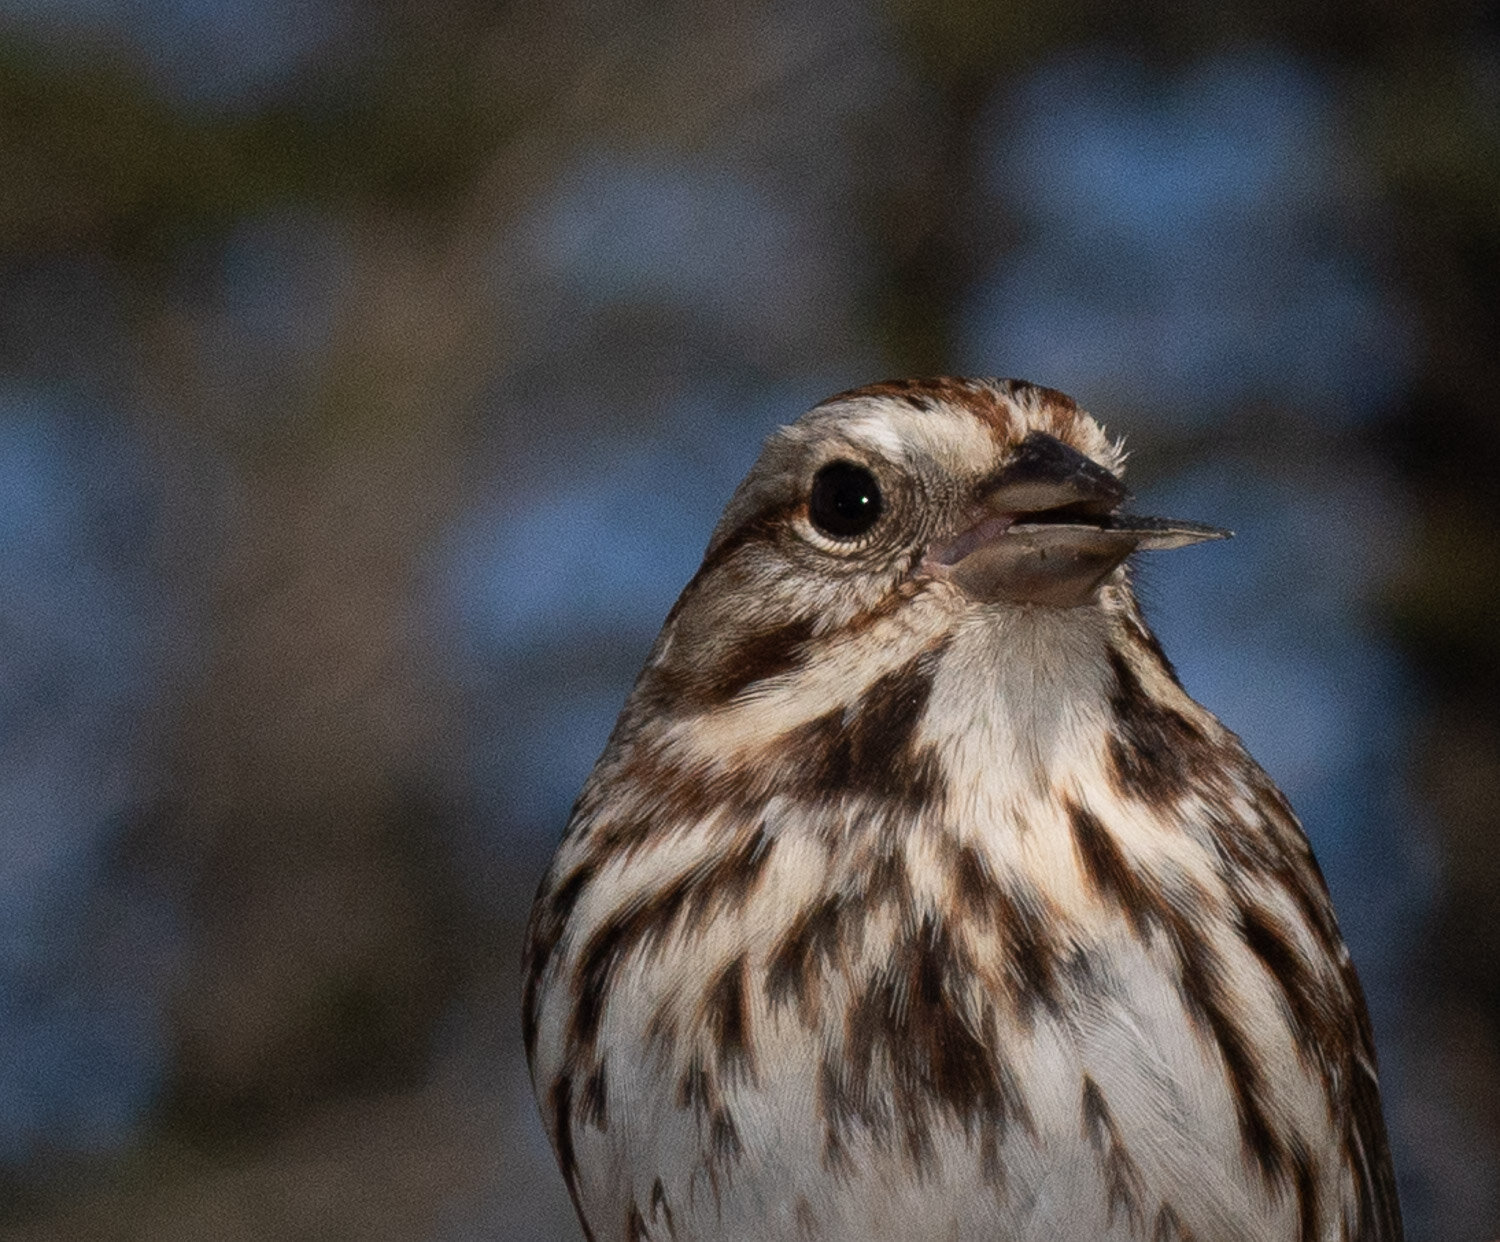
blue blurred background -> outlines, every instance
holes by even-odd
[[[1241,734],[1304,815],[1371,996],[1411,1237],[1478,1242],[1500,1233],[1500,560],[1500,22],[1492,6],[1364,0],[1324,11],[1279,0],[1197,10],[1169,3],[860,1],[832,7],[632,0],[426,5],[407,0],[0,0],[0,1235],[7,1239],[577,1239],[517,1048],[516,954],[533,886],[650,641],[762,436],[830,392],[886,376],[951,372],[1021,376],[1066,390],[1127,439],[1141,508],[1234,527],[1233,543],[1147,562],[1141,577],[1150,613],[1190,689]]]

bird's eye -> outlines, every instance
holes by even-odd
[[[839,461],[822,467],[814,477],[809,502],[809,518],[819,531],[831,537],[844,539],[862,535],[873,527],[883,511],[883,501],[877,481],[867,469],[849,462]]]

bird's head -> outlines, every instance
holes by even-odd
[[[860,597],[867,607],[893,592],[949,583],[976,605],[1081,606],[1097,601],[1099,589],[1134,550],[1175,547],[1227,534],[1195,523],[1121,516],[1128,493],[1120,481],[1123,453],[1098,424],[1062,393],[1017,381],[940,379],[881,383],[839,394],[776,434],[726,510],[708,550],[709,565],[739,556],[769,591],[775,581],[805,599],[833,593]]]
[[[821,631],[920,597],[940,601],[948,613],[1011,607],[1076,608],[1107,602],[1106,586],[1123,582],[1123,563],[1137,550],[1173,548],[1229,534],[1197,523],[1123,515],[1129,495],[1120,479],[1124,453],[1094,420],[1060,392],[1019,381],[942,379],[878,383],[834,396],[773,435],[727,508],[711,539],[702,569],[676,612],[691,632],[705,626],[714,634],[797,624]]]

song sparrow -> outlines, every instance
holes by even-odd
[[[775,435],[729,504],[698,571],[674,607],[575,810],[533,910],[525,965],[525,1045],[546,1126],[586,1234],[593,1240],[744,1240],[1392,1240],[1401,1234],[1365,1005],[1317,866],[1290,806],[1231,733],[1184,692],[1131,594],[1127,557],[1226,534],[1190,523],[1122,516],[1121,448],[1063,394],[1019,382],[941,379],[877,384],[834,397]]]

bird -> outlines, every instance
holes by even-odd
[[[1392,1242],[1403,1235],[1367,1008],[1321,872],[1293,809],[1237,737],[1186,693],[1132,591],[1132,557],[1228,537],[1211,525],[1128,514],[1123,445],[1063,392],[1017,380],[941,378],[875,382],[834,396],[772,434],[711,535],[702,563],[672,608],[570,817],[532,909],[522,964],[522,1034],[539,1112],[589,1242],[1038,1242],[1063,1239],[1158,1242]]]

